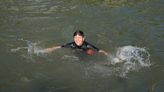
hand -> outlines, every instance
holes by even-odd
[[[99,50],[100,53],[102,53],[107,56],[109,54],[107,52],[103,50]]]

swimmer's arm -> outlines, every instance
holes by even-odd
[[[107,52],[103,50],[99,50],[98,52],[103,54],[107,56],[109,54]]]
[[[43,50],[44,53],[48,53],[60,48],[62,47],[60,46],[53,46],[55,47],[48,48]]]
[[[91,44],[87,42],[86,43],[92,47],[94,49],[100,53],[101,53],[107,56],[108,54],[106,51],[102,50]]]
[[[67,48],[68,46],[68,48],[72,46],[71,45],[74,43],[72,42],[66,44],[65,45],[57,46],[56,46],[49,48],[43,50],[44,53],[48,53],[53,51],[57,49],[63,48],[63,47]]]

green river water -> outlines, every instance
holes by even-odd
[[[0,92],[164,92],[164,37],[164,0],[94,0],[0,0]],[[72,37],[73,32],[78,29],[83,30],[86,36],[86,40],[94,45],[111,53],[107,56],[100,54],[96,54],[91,56],[77,51],[73,51],[69,49],[62,48],[51,53],[46,53],[40,52],[45,48],[64,44],[73,40]],[[117,63],[119,56],[124,62]]]

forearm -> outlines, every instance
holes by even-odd
[[[53,46],[55,47],[48,48],[43,50],[43,52],[47,53],[50,52],[51,52],[57,49],[61,48],[61,46]]]
[[[52,50],[55,50],[61,48],[61,46],[56,46],[52,47]]]

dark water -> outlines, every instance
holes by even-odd
[[[141,0],[137,1],[133,0],[128,2],[125,0],[118,0],[116,1],[108,0],[37,0],[1,0],[0,3],[0,74],[0,92],[164,92],[164,64],[163,60],[164,52],[164,34],[163,17],[164,13],[163,0]],[[80,52],[75,52],[68,49],[60,49],[54,52],[46,54],[44,53],[38,53],[44,48],[51,47],[55,45],[60,45],[72,41],[72,34],[76,29],[80,29],[84,31],[86,35],[86,40],[100,48],[105,50],[111,53],[111,55],[105,56],[98,54],[91,56],[86,55]],[[118,61],[118,57],[125,60],[124,62],[116,63]]]

